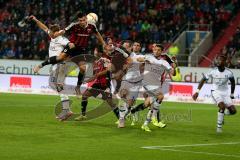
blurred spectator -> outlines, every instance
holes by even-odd
[[[235,68],[235,66],[232,62],[232,57],[228,57],[226,61],[226,67],[231,68]]]
[[[5,48],[2,54],[2,58],[7,59],[15,59],[17,56],[17,52],[16,48],[12,45],[10,48],[9,46],[5,47]]]
[[[169,48],[168,50],[168,54],[172,57],[176,57],[178,55],[179,51],[179,46],[178,48],[177,44],[172,44]]]
[[[140,0],[131,1],[127,0],[106,0],[102,1],[98,0],[95,1],[91,0],[81,1],[67,0],[34,0],[30,1],[16,0],[10,0],[8,1],[2,1],[2,5],[0,11],[0,57],[4,55],[11,55],[12,58],[35,59],[44,59],[48,54],[47,38],[46,34],[38,29],[35,24],[31,24],[27,27],[23,28],[19,28],[17,24],[23,17],[32,14],[34,15],[48,25],[54,23],[60,24],[62,28],[66,26],[72,22],[73,16],[79,9],[83,9],[87,12],[94,12],[98,14],[99,18],[98,27],[100,32],[105,36],[113,37],[117,41],[124,39],[141,40],[144,49],[148,50],[148,45],[153,42],[162,43],[171,41],[172,39],[187,22],[194,23],[203,24],[207,23],[212,24],[214,36],[215,38],[227,24],[231,17],[239,11],[240,0],[233,0],[229,1],[223,0],[212,1],[206,0],[188,1],[190,0],[164,0],[160,1],[148,0],[150,1]],[[10,46],[13,46],[14,50],[5,47],[5,43]],[[94,46],[89,46],[90,50],[94,48]],[[92,42],[91,45],[97,44],[96,42]],[[238,40],[234,40],[234,44],[238,42]],[[10,51],[6,54],[7,49],[12,51]],[[207,28],[198,28],[204,30]],[[239,47],[235,47],[237,51]],[[237,37],[239,37],[240,31]]]

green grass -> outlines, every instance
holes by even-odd
[[[86,122],[59,122],[55,119],[54,110],[54,105],[59,101],[58,97],[54,96],[27,95],[15,94],[1,94],[0,95],[0,160],[51,160],[55,159],[60,160],[72,160],[76,159],[81,160],[105,159],[124,160],[122,159],[136,160],[149,159],[154,160],[158,159],[179,160],[212,159],[221,160],[240,159],[240,144],[205,146],[170,148],[172,150],[163,150],[159,149],[153,150],[149,150],[140,148],[144,146],[162,146],[175,145],[198,144],[223,143],[228,142],[240,142],[240,114],[225,117],[224,133],[220,134],[215,133],[217,109],[214,105],[178,103],[170,103],[164,102],[162,106],[162,113],[164,113],[166,122],[168,126],[162,130],[151,126],[152,133],[148,133],[144,132],[140,129],[141,123],[133,127],[130,126],[128,121],[126,128],[118,129],[114,123],[116,120],[111,112],[100,118]],[[72,98],[74,102],[74,111],[79,111],[77,104],[81,104],[77,99]],[[97,101],[91,100],[90,106],[94,106]],[[225,156],[218,155],[223,153]],[[227,157],[227,155],[236,155],[232,156]]]

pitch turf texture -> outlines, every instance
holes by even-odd
[[[121,160],[125,159],[136,160],[148,159],[155,160],[159,159],[178,160],[182,159],[186,160],[207,159],[225,160],[236,159],[240,159],[240,114],[225,117],[225,123],[222,134],[216,134],[215,132],[217,109],[214,105],[201,104],[173,103],[163,102],[161,111],[164,115],[167,127],[163,129],[157,128],[151,125],[152,133],[146,133],[140,129],[142,122],[133,127],[127,121],[126,128],[118,129],[114,123],[116,120],[113,114],[109,113],[102,117],[88,122],[60,122],[55,119],[54,110],[54,106],[60,99],[56,96],[29,95],[15,94],[4,94],[0,93],[0,160],[51,160],[55,159],[60,160],[72,160],[76,159],[80,160],[107,159]],[[73,97],[73,110],[76,112],[80,110],[80,101]],[[96,106],[99,101],[91,99],[89,104],[89,108]],[[171,146],[169,147],[157,147],[149,149],[141,148],[147,146]],[[190,145],[188,146],[174,146],[176,145]]]

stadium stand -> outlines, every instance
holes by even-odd
[[[149,0],[150,1],[140,0],[133,1],[127,0],[89,0],[78,2],[80,1],[68,0],[48,0],[44,1],[38,0],[12,0],[8,1],[4,0],[0,0],[1,9],[0,10],[0,58],[23,59],[45,59],[48,54],[47,43],[48,39],[45,34],[34,25],[30,25],[31,29],[29,27],[25,28],[19,28],[16,23],[25,16],[32,14],[42,20],[47,24],[58,23],[63,27],[68,25],[71,21],[75,12],[80,9],[84,9],[88,12],[96,12],[99,16],[98,28],[104,37],[114,37],[116,41],[125,40],[123,39],[141,40],[143,44],[143,49],[146,53],[149,49],[149,44],[154,42],[165,43],[170,43],[176,34],[180,31],[181,27],[188,23],[197,23],[201,24],[208,23],[212,24],[213,28],[214,37],[217,37],[221,30],[227,26],[227,22],[236,14],[239,8],[240,0],[234,0],[230,1],[224,0],[215,0],[211,1],[205,0],[197,0],[193,1],[189,0],[163,0],[159,1]],[[96,42],[92,42],[89,46],[91,46]],[[204,28],[197,28],[200,30],[204,30]]]

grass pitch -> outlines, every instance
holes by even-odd
[[[144,119],[139,118],[141,122],[135,126],[130,126],[130,122],[127,122],[126,128],[118,129],[115,123],[116,119],[111,112],[102,117],[86,122],[59,122],[55,119],[54,110],[54,106],[60,99],[56,96],[29,95],[15,94],[5,94],[1,93],[0,96],[0,160],[73,160],[77,159],[80,160],[107,159],[122,160],[124,159],[135,160],[149,159],[154,160],[159,159],[178,160],[182,159],[187,160],[203,159],[230,160],[240,159],[240,117],[239,113],[234,116],[226,116],[222,134],[215,134],[217,113],[217,109],[214,105],[179,103],[172,103],[164,102],[161,107],[163,117],[168,125],[165,129],[161,129],[150,126],[153,132],[149,133],[143,132],[140,127]],[[80,101],[73,97],[73,110],[78,113],[80,109]],[[91,99],[89,105],[90,108],[96,105],[99,101]],[[139,117],[143,117],[143,112]],[[142,147],[147,147],[150,149],[142,148]],[[149,146],[158,146],[156,147],[148,147]]]

